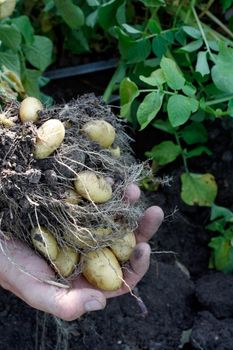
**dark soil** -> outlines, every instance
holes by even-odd
[[[145,194],[150,204],[160,205],[164,210],[166,219],[159,231],[151,242],[153,252],[150,269],[144,279],[140,282],[136,291],[144,302],[148,310],[148,315],[144,315],[133,296],[127,295],[109,301],[105,310],[88,314],[70,324],[75,326],[70,335],[68,349],[90,349],[102,350],[106,349],[121,350],[192,350],[196,349],[213,350],[233,350],[233,344],[233,276],[209,270],[208,265],[210,253],[208,243],[213,234],[204,228],[208,221],[210,213],[208,208],[190,207],[181,202],[179,194],[180,188],[179,174],[183,171],[182,164],[178,162],[159,174],[172,176],[173,180],[170,187],[161,187],[157,192]],[[0,349],[13,350],[33,349],[40,339],[38,349],[55,349],[56,327],[54,320],[50,318],[47,323],[47,330],[44,335],[45,339],[44,347],[40,346],[42,333],[41,324],[44,319],[42,313],[33,310],[8,292],[1,290],[0,303],[0,324],[1,330]],[[233,141],[231,129],[228,124],[224,130],[216,123],[209,128],[209,146],[213,152],[213,156],[194,159],[190,165],[194,172],[202,172],[207,171],[214,174],[219,185],[219,192],[216,204],[233,209],[233,198],[231,188],[233,165]],[[150,148],[149,142],[157,141],[161,134],[156,134],[155,130],[138,134],[136,146],[140,149],[139,155]],[[36,322],[39,318],[39,329],[36,328]],[[153,139],[148,139],[148,132]],[[39,339],[35,337],[38,330]],[[72,83],[79,84],[77,79]]]

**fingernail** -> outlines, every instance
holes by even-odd
[[[142,257],[143,253],[141,249],[140,248],[136,248],[135,247],[134,251],[133,255],[134,253],[134,257],[137,261],[138,260]]]
[[[86,312],[94,311],[103,309],[104,306],[97,300],[93,299],[95,300],[91,300],[85,303],[85,308]]]

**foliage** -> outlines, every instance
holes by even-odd
[[[0,20],[0,38],[1,42],[0,51],[0,73],[1,87],[6,93],[6,84],[22,97],[23,97],[27,94],[42,98],[39,88],[46,83],[46,79],[42,78],[42,74],[52,61],[52,53],[53,45],[51,40],[45,36],[35,35],[33,27],[28,17],[24,15],[12,18],[7,17]]]
[[[212,250],[210,261],[210,267],[228,273],[233,273],[233,212],[226,208],[218,206],[214,204],[211,209],[211,223],[206,227],[211,231],[220,233],[219,235],[212,238],[209,244],[209,246]]]

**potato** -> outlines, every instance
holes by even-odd
[[[136,240],[134,232],[128,229],[124,237],[117,239],[116,240],[110,247],[114,254],[120,262],[124,262],[128,260],[129,260],[130,257],[133,250],[136,245]]]
[[[85,134],[87,138],[93,141],[95,141],[103,148],[107,148],[111,146],[115,139],[115,130],[113,126],[109,123],[103,120],[93,120],[84,124],[81,131]]]
[[[64,139],[65,135],[65,129],[62,122],[60,120],[56,119],[50,119],[40,126],[40,127],[37,131],[37,138],[35,146],[34,155],[35,159],[43,159],[47,157],[55,151],[61,144]]]
[[[36,98],[32,97],[26,97],[21,103],[19,111],[19,115],[22,122],[33,122],[37,121],[39,117],[38,112],[39,110],[40,112],[43,108],[43,107],[42,103]]]
[[[102,248],[104,249],[99,249],[95,251],[87,253],[86,255],[81,257],[81,262],[83,270],[83,274],[88,281],[95,287],[99,288],[106,291],[113,291],[118,289],[122,286],[123,276],[121,268],[115,256],[110,249],[106,248]]]
[[[81,196],[75,191],[71,189],[67,189],[64,194],[64,201],[67,203],[75,205],[79,204],[81,200]]]
[[[61,276],[66,277],[70,276],[78,262],[79,258],[79,254],[72,248],[65,246],[63,246],[63,247],[59,249],[58,254],[56,258],[53,262],[54,267]]]
[[[104,203],[111,199],[112,197],[112,190],[111,186],[103,176],[98,175],[91,171],[86,170],[88,171],[83,171],[78,174],[77,178],[74,183],[77,193],[81,195],[84,198],[90,201],[92,201],[96,203]]]
[[[13,12],[15,8],[16,4],[16,0],[1,0],[0,3],[0,19],[10,16]]]
[[[4,126],[5,128],[9,128],[14,126],[16,124],[11,120],[13,119],[9,119],[4,113],[0,113],[0,125]]]
[[[56,240],[53,235],[49,230],[44,227],[40,226],[36,226],[38,227],[34,227],[31,231],[31,234],[32,242],[35,248],[47,258],[52,261],[55,260],[58,254],[58,246]]]
[[[121,154],[120,147],[118,146],[114,146],[116,147],[112,147],[109,149],[111,153],[112,157],[116,158],[116,159],[120,158]]]
[[[76,235],[75,234],[71,235],[66,233],[64,235],[64,239],[69,243],[80,249],[87,248],[92,248],[96,247],[97,248],[99,243],[106,241],[108,236],[112,234],[112,229],[107,227],[99,227],[95,229],[85,229],[84,227],[82,234]]]

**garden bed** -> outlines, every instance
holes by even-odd
[[[203,228],[208,222],[210,213],[209,209],[187,206],[180,199],[180,184],[179,175],[183,171],[182,164],[178,161],[160,171],[159,176],[168,175],[172,178],[170,186],[160,187],[158,191],[144,193],[148,201],[148,205],[161,205],[167,218],[151,242],[152,253],[150,269],[135,291],[145,303],[148,313],[143,313],[135,298],[129,295],[109,300],[105,310],[88,314],[69,324],[72,326],[67,349],[111,349],[138,350],[213,349],[232,350],[233,324],[233,276],[214,271],[208,269],[210,251],[207,244],[214,233]],[[0,348],[8,350],[19,349],[55,349],[56,333],[56,325],[52,318],[48,318],[43,334],[44,313],[35,311],[11,294],[0,289],[0,325],[1,331]],[[214,153],[209,157],[196,158],[191,162],[192,169],[196,172],[203,170],[213,173],[220,188],[216,204],[233,209],[232,192],[230,188],[233,173],[233,146],[231,130],[226,124],[225,130],[216,124],[209,129],[209,147]],[[89,89],[78,89],[87,77],[87,87],[90,83],[90,76],[69,78],[67,85],[63,80],[50,83],[46,89],[59,103]],[[160,135],[158,130],[149,128],[136,135],[135,151],[139,158],[145,153]],[[95,93],[99,94],[105,84],[106,75],[100,72],[91,77],[91,81],[100,81],[100,88],[98,85]],[[60,339],[60,349],[66,349]],[[40,344],[43,338],[45,347]]]

